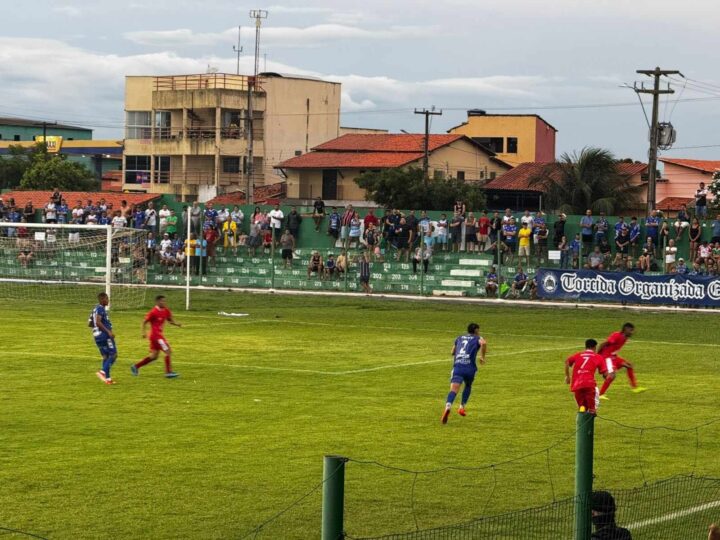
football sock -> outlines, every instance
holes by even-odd
[[[600,390],[600,395],[604,395],[614,380],[610,378],[606,378]]]
[[[166,355],[164,360],[165,362],[165,367],[166,373],[168,373],[172,372],[172,370],[171,359],[169,355]]]
[[[632,388],[636,388],[637,387],[637,383],[634,371],[635,370],[631,368],[627,368],[627,375],[630,382],[630,384]]]
[[[112,361],[109,359],[104,359],[103,361],[103,365],[102,369],[104,372],[107,379],[111,378],[110,374],[110,370],[112,365]]]
[[[148,364],[154,360],[149,357],[145,357],[134,366],[139,369],[140,368]]]
[[[447,397],[446,407],[450,408],[455,399],[456,398],[457,392],[453,391],[450,391]]]
[[[471,385],[465,385],[465,387],[463,388],[461,405],[463,409],[464,408],[469,399],[471,393],[472,387]]]

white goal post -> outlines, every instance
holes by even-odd
[[[127,228],[113,228],[109,225],[91,225],[0,222],[0,298],[14,298],[24,301],[55,299],[70,302],[92,302],[98,293],[104,291],[110,296],[111,305],[115,308],[130,308],[144,306],[145,294],[145,284],[147,280],[147,231]]]

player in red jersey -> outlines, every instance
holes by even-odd
[[[637,393],[644,392],[647,388],[639,387],[636,379],[633,364],[617,355],[618,351],[623,347],[629,338],[633,335],[635,328],[633,324],[628,322],[623,325],[621,331],[612,333],[600,346],[598,353],[604,358],[612,361],[614,371],[616,372],[623,368],[627,370],[628,379],[633,392]],[[600,391],[600,399],[608,399],[605,394],[614,379],[606,379]]]
[[[165,378],[174,378],[179,375],[172,371],[171,358],[171,349],[163,334],[163,328],[166,321],[175,326],[180,327],[181,325],[174,320],[171,312],[166,306],[165,297],[161,295],[156,297],[156,305],[145,316],[142,326],[142,337],[144,340],[147,336],[146,330],[148,322],[151,326],[151,330],[149,338],[150,342],[150,354],[131,367],[131,371],[133,375],[137,376],[140,368],[148,364],[156,359],[161,351],[165,354]]]
[[[595,378],[595,371],[600,372],[606,380],[612,380],[615,376],[612,363],[596,353],[597,342],[592,338],[585,341],[585,350],[569,357],[565,363],[565,384],[571,384],[571,388],[581,412],[586,411],[595,415],[599,402],[599,396]],[[572,379],[570,375],[570,367],[572,367]]]

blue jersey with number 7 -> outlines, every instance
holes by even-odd
[[[474,335],[462,335],[455,340],[454,353],[454,366],[459,367],[477,369],[476,359],[478,351],[479,351],[482,337]]]

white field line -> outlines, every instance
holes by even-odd
[[[212,363],[201,362],[175,361],[175,365],[187,365],[221,367],[226,368],[278,372],[288,372],[321,375],[337,376],[350,375],[384,370],[442,363],[446,363],[451,367],[451,358],[447,358],[416,362],[386,365],[342,371],[329,371],[295,368],[291,368],[238,364]],[[489,355],[488,360],[500,357],[521,355],[539,352],[547,352],[565,350],[564,346],[554,348],[524,350],[498,353]],[[0,351],[0,357],[9,356],[47,357],[48,353],[40,352],[10,351]],[[76,359],[89,360],[99,360],[99,356],[72,356]]]
[[[707,503],[693,507],[669,513],[659,517],[646,519],[622,526],[632,531],[636,529],[647,527],[674,520],[707,510],[720,507],[720,500]]]

